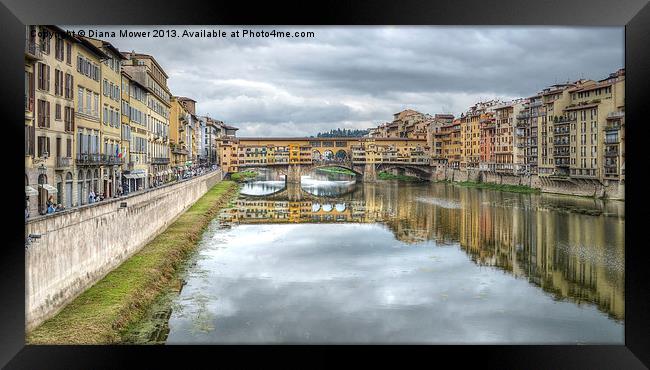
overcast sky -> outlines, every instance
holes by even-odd
[[[334,128],[368,128],[392,119],[393,113],[410,108],[426,113],[461,113],[476,101],[495,98],[506,99],[529,96],[550,84],[581,78],[600,79],[624,65],[624,31],[622,27],[591,28],[507,27],[284,27],[215,27],[134,27],[62,26],[69,30],[93,30],[111,31],[128,30],[176,29],[178,36],[185,30],[223,30],[229,32],[226,38],[100,38],[111,42],[122,51],[132,50],[153,55],[169,76],[168,85],[173,95],[187,96],[196,100],[198,114],[211,116],[241,128],[237,136],[286,136],[311,135]],[[314,31],[313,38],[230,38],[231,30],[244,30]]]

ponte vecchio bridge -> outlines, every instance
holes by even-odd
[[[285,137],[281,138],[223,138],[219,144],[219,154],[222,168],[227,174],[254,168],[272,168],[285,176],[287,183],[300,183],[301,175],[319,168],[332,167],[340,167],[354,172],[358,181],[372,182],[377,180],[377,173],[384,171],[392,173],[412,176],[428,181],[432,173],[430,162],[430,148],[425,139],[395,138],[376,138],[360,137],[330,138]]]

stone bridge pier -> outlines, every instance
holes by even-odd
[[[300,184],[301,182],[302,169],[300,164],[291,164],[287,166],[286,173],[286,183],[293,184]]]

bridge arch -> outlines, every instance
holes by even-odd
[[[426,169],[421,168],[407,164],[381,164],[377,166],[376,171],[379,172],[391,172],[397,170],[399,174],[403,175],[407,175],[416,177],[421,180],[429,181],[431,177],[431,173],[429,167]]]

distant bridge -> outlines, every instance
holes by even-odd
[[[372,182],[377,181],[377,173],[384,171],[396,174],[416,177],[422,180],[430,180],[434,169],[429,164],[426,148],[428,141],[421,139],[395,138],[243,138],[231,139],[231,143],[236,147],[236,167],[241,168],[271,168],[284,176],[287,183],[300,183],[301,175],[320,168],[340,167],[351,171],[355,174],[357,181]]]

